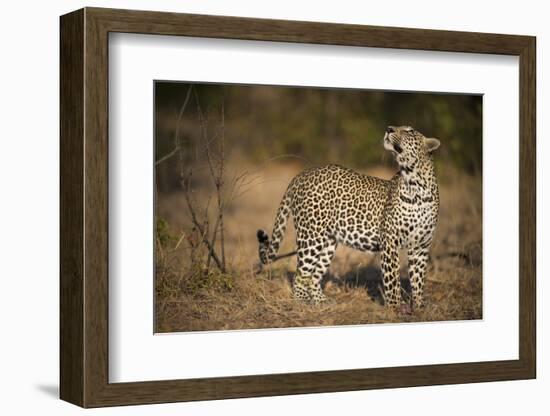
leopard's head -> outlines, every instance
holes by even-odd
[[[421,133],[409,126],[402,126],[398,127],[392,126],[388,126],[384,138],[384,148],[392,152],[397,162],[401,168],[408,169],[413,169],[419,160],[429,158],[432,152],[436,150],[440,145],[439,139],[431,138],[427,138]]]

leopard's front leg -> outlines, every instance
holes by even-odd
[[[416,247],[418,248],[412,248],[408,250],[408,269],[411,286],[411,305],[414,309],[424,307],[423,291],[429,255],[428,249],[426,248]]]
[[[397,241],[391,238],[386,238],[383,244],[381,256],[381,267],[383,276],[384,294],[385,305],[389,307],[398,307],[401,302],[401,289],[399,267],[399,253]]]

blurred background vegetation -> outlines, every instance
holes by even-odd
[[[392,157],[383,147],[383,135],[388,125],[411,125],[429,137],[438,137],[442,144],[435,157],[441,201],[438,229],[431,249],[432,267],[426,290],[429,307],[424,312],[404,319],[419,321],[481,319],[482,313],[482,96],[475,95],[437,94],[290,87],[198,84],[155,82],[156,255],[155,300],[156,332],[353,324],[383,322],[402,322],[404,318],[370,298],[369,288],[380,288],[382,276],[377,256],[340,246],[331,265],[325,290],[336,302],[330,311],[300,305],[292,300],[290,285],[296,262],[295,256],[282,260],[258,276],[254,271],[258,260],[257,229],[270,229],[281,197],[292,178],[305,168],[335,162],[387,180],[398,171]],[[280,253],[295,251],[294,229],[290,223]]]
[[[236,158],[257,165],[274,158],[290,155],[303,161],[304,167],[333,163],[337,163],[360,170],[377,165],[389,165],[393,162],[382,147],[383,135],[387,125],[410,125],[429,137],[437,137],[443,143],[436,159],[441,182],[458,170],[466,174],[481,177],[482,161],[482,97],[478,95],[420,93],[290,87],[202,84],[193,84],[209,129],[214,136],[220,125],[223,107],[226,149],[228,159]],[[189,91],[190,83],[155,82],[155,156],[157,160],[172,152],[179,111]],[[197,152],[202,138],[196,103],[192,97],[181,117],[178,129],[183,140],[189,147],[186,163],[193,163],[202,157]],[[173,159],[157,166],[157,186],[159,191],[169,192],[178,188],[177,160]]]

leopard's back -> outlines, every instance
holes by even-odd
[[[379,247],[379,230],[391,182],[386,180],[362,174],[350,169],[337,165],[332,164],[316,168],[308,169],[296,176],[289,186],[290,208],[294,221],[298,239],[306,238],[312,234],[328,235],[333,237],[340,243],[365,251],[377,251]]]

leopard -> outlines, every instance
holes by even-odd
[[[383,148],[390,152],[397,165],[397,171],[389,180],[367,175],[337,164],[332,164],[306,169],[291,180],[280,202],[275,218],[271,237],[262,229],[257,230],[260,264],[266,265],[276,260],[290,216],[295,227],[297,266],[291,286],[294,300],[318,305],[330,300],[324,293],[321,283],[332,261],[339,244],[364,252],[379,253],[382,278],[382,301],[386,306],[396,308],[407,306],[411,311],[424,307],[424,289],[431,247],[438,221],[440,200],[433,153],[440,147],[440,140],[426,136],[410,126],[388,126],[383,134]],[[404,298],[400,276],[400,250],[407,253],[410,294]]]

